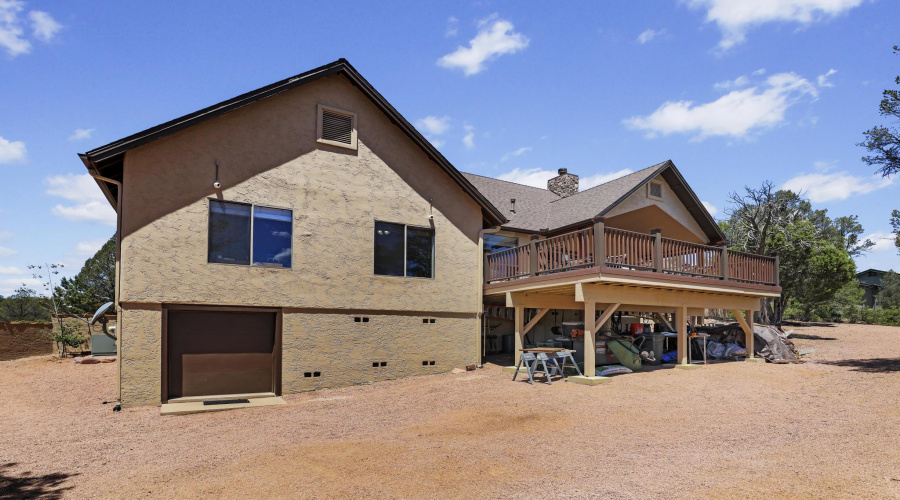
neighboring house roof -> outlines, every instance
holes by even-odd
[[[868,286],[881,287],[883,276],[887,274],[887,271],[876,270],[874,269],[868,269],[856,274],[856,277],[862,286]]]
[[[388,116],[390,120],[408,135],[412,141],[424,151],[426,155],[448,174],[463,190],[481,206],[483,216],[491,225],[498,225],[507,221],[501,212],[481,193],[375,89],[344,58],[337,61],[241,95],[145,130],[79,155],[89,172],[122,182],[123,159],[127,151],[213,118],[326,76],[342,74]],[[118,193],[117,187],[113,184],[98,180],[96,181],[115,209]]]
[[[471,174],[464,174],[494,205],[500,208],[509,221],[503,226],[507,229],[528,232],[554,233],[584,225],[595,217],[605,215],[652,179],[661,175],[685,207],[692,215],[711,242],[717,243],[727,239],[670,159],[660,163],[564,198],[547,190]],[[515,213],[511,213],[510,198],[516,198]]]

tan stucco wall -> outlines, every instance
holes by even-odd
[[[125,406],[159,405],[161,395],[161,367],[162,309],[160,305],[142,305],[138,306],[124,306],[121,311],[119,334],[120,350],[119,362],[121,369],[121,402]]]
[[[393,314],[374,311],[341,312],[285,309],[283,313],[282,334],[282,395],[411,376],[440,373],[475,362],[478,356],[477,331],[478,321],[474,315],[444,314]],[[135,308],[126,304],[123,308],[123,341],[121,353],[122,367],[122,402],[125,407],[160,405],[162,328],[162,308]],[[354,323],[355,316],[368,317],[368,322]],[[319,371],[320,377],[305,377],[303,373]],[[372,362],[388,362],[386,367],[373,367]],[[435,323],[423,324],[422,319],[434,319]],[[434,365],[423,366],[422,361],[435,361]]]
[[[340,75],[322,79],[188,129],[127,153],[125,164],[122,302],[168,302],[336,308],[367,308],[401,310],[477,311],[477,271],[478,233],[482,226],[480,207],[398,129],[379,110]],[[293,269],[254,268],[207,263],[208,198],[217,196],[228,200],[294,209]],[[429,198],[433,198],[436,231],[435,280],[373,276],[373,236],[375,219],[428,226]],[[358,113],[359,152],[316,144],[316,103],[323,103]],[[221,192],[212,189],[215,159],[220,161]]]
[[[661,227],[663,231],[663,236],[700,243],[707,243],[708,239],[700,226],[671,189],[662,176],[658,176],[652,180],[661,183],[663,188],[662,200],[648,198],[646,185],[635,192],[612,210],[606,214],[607,224],[613,227],[644,232],[654,227]],[[670,216],[672,220],[662,218],[658,221],[646,221],[651,227],[646,229],[640,228],[624,227],[632,224],[632,220],[625,215],[647,207],[656,207]],[[673,226],[672,222],[677,223],[680,227]],[[621,221],[618,225],[614,225],[616,220]]]
[[[283,368],[282,389],[285,394],[410,376],[445,372],[477,360],[477,338],[473,325],[476,321],[473,316],[465,318],[459,317],[385,314],[358,314],[369,318],[369,323],[355,323],[352,316],[342,314],[291,312],[287,310],[283,316]],[[306,378],[303,373],[321,371],[319,378]],[[388,362],[386,367],[372,367],[373,362]],[[435,323],[423,324],[422,318],[435,319]],[[422,361],[435,361],[434,365],[423,366]]]
[[[258,306],[313,309],[346,310],[339,321],[344,323],[357,310],[468,314],[467,319],[445,319],[439,335],[428,337],[409,331],[394,339],[386,333],[377,337],[401,353],[411,352],[412,345],[431,345],[446,361],[429,368],[430,373],[477,361],[479,291],[481,286],[479,237],[482,221],[480,207],[352,85],[341,76],[330,76],[195,126],[126,153],[124,179],[121,301],[126,304],[122,329],[122,398],[125,405],[159,404],[160,375],[161,303]],[[209,198],[293,209],[293,250],[291,270],[207,263]],[[373,275],[374,220],[429,226],[430,197],[433,201],[435,237],[435,279],[416,279]],[[316,104],[324,104],[357,113],[358,152],[316,143]],[[304,357],[288,358],[288,318],[285,314],[284,388],[306,390],[292,370],[304,364]],[[321,340],[321,347],[336,343],[333,363],[340,364],[342,339],[353,338],[356,330],[336,328]],[[346,375],[317,379],[317,383],[336,385],[366,381],[370,375],[348,369]],[[390,365],[377,376],[387,378],[422,372],[420,359],[417,371]],[[212,187],[217,159],[222,190]],[[357,349],[351,356],[361,359],[366,351]],[[134,309],[144,303],[153,310]],[[300,322],[308,333],[311,324]],[[375,343],[360,344],[374,350]]]

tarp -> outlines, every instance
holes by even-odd
[[[756,354],[770,361],[783,360],[798,360],[800,357],[792,341],[780,330],[774,326],[758,325],[753,326],[755,340],[754,345],[754,350]]]
[[[793,343],[781,330],[774,326],[762,325],[754,325],[754,350],[757,355],[769,361],[796,360],[800,358],[797,350]],[[704,331],[710,334],[710,340],[725,344],[735,343],[742,347],[746,347],[745,342],[745,334],[739,324],[734,323],[716,327],[698,328],[699,331]]]

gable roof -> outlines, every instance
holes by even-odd
[[[498,207],[503,207],[503,214],[510,220],[503,228],[526,232],[557,233],[589,223],[592,218],[605,215],[655,177],[661,175],[704,232],[711,242],[718,243],[726,239],[717,224],[688,185],[671,159],[580,192],[571,196],[563,198],[547,190],[484,177],[467,173],[463,174]],[[516,198],[516,213],[509,213],[510,198]]]
[[[373,87],[344,58],[331,63],[238,96],[123,138],[79,155],[89,172],[121,182],[125,154],[132,149],[229,112],[329,75],[342,74],[365,95],[433,161],[453,179],[482,209],[482,215],[492,226],[507,222],[501,212],[481,193]],[[96,179],[98,184],[113,207],[117,206],[118,189],[115,185]]]

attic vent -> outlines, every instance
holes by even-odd
[[[352,117],[350,116],[333,113],[329,111],[323,111],[323,132],[322,139],[335,141],[350,145],[352,137]]]
[[[317,132],[318,130],[318,142],[351,149],[357,149],[356,114],[351,112],[323,106],[319,104],[318,109]]]
[[[657,182],[650,182],[648,185],[648,196],[651,198],[662,199],[662,184]]]

